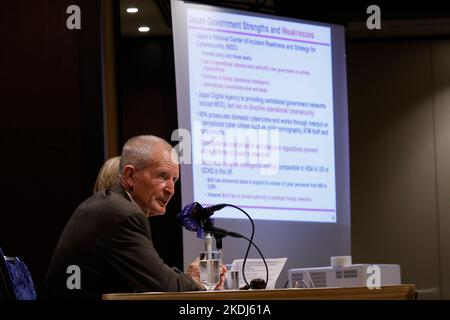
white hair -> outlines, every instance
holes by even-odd
[[[153,152],[157,146],[162,146],[171,151],[171,146],[168,142],[163,139],[156,136],[150,135],[140,135],[142,136],[137,136],[130,139],[123,146],[120,160],[119,169],[119,178],[122,179],[123,171],[126,165],[133,165],[138,170],[145,168],[148,164],[150,160],[154,158]]]

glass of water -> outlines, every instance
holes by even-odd
[[[200,259],[199,263],[200,269],[200,279],[201,283],[205,286],[206,290],[209,291],[213,290],[220,281],[221,263],[221,257],[219,251],[214,251],[206,252],[200,252]]]

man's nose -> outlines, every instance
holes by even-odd
[[[167,180],[166,185],[166,189],[165,187],[166,192],[167,192],[171,195],[173,195],[175,191],[175,182],[174,182],[171,180]]]

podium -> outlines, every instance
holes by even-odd
[[[309,289],[297,288],[266,290],[231,290],[213,291],[177,292],[173,293],[161,292],[131,293],[117,293],[103,294],[102,300],[412,300],[416,299],[415,290],[415,285],[411,284],[404,284],[406,285],[388,286],[382,287],[378,289],[370,289],[366,287],[326,288],[319,288]]]

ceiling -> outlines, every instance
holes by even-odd
[[[172,31],[162,12],[162,7],[157,3],[164,3],[156,0],[120,0],[121,36],[171,36]],[[151,30],[148,32],[138,32],[138,26],[148,26]],[[130,7],[134,7],[140,10],[136,13],[131,14],[126,12],[125,10]],[[166,2],[170,4],[167,0]]]
[[[450,36],[450,11],[440,5],[430,2],[426,5],[422,4],[413,5],[409,2],[408,6],[401,5],[385,4],[380,5],[381,11],[382,29],[375,31],[367,29],[365,23],[370,14],[365,13],[370,2],[357,4],[338,1],[327,3],[278,0],[211,0],[207,1],[194,1],[223,6],[302,19],[343,24],[346,25],[347,38],[354,39],[405,37],[430,36]],[[121,35],[125,37],[171,36],[170,0],[120,0]],[[138,7],[139,12],[132,14],[125,12],[128,7]],[[150,27],[150,32],[138,32],[138,26],[146,26]]]
[[[172,33],[171,27],[170,0],[120,0],[121,35],[126,36],[170,36]],[[274,0],[208,0],[210,1],[202,0],[194,2],[201,2],[207,4],[230,7],[237,9],[250,10],[267,13],[274,13]],[[149,26],[150,32],[138,32],[138,26]],[[125,9],[132,7],[140,9],[137,13],[129,14]]]

